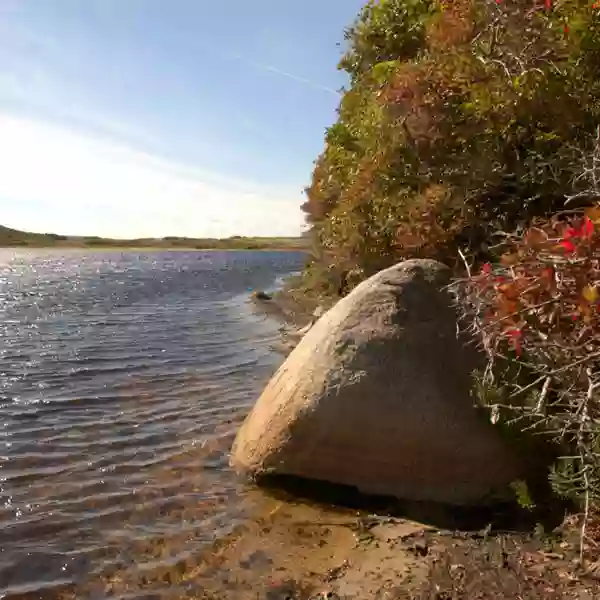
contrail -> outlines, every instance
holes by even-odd
[[[317,89],[339,96],[339,92],[329,87],[294,74],[282,70],[271,65],[259,62],[237,54],[231,56],[258,69],[264,70],[286,77],[290,79],[310,86]]]

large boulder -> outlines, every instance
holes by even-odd
[[[319,319],[273,377],[238,433],[232,452],[232,466],[253,476],[283,474],[353,486],[364,493],[389,495],[404,499],[475,505],[506,492],[509,484],[520,476],[519,464],[493,425],[475,408],[471,394],[473,369],[479,360],[476,352],[457,337],[457,316],[446,287],[451,276],[446,266],[431,260],[410,260],[384,270],[361,284]]]

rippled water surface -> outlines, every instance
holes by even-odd
[[[242,519],[240,499],[244,488],[227,469],[227,455],[235,427],[281,359],[271,348],[279,325],[256,312],[248,301],[248,288],[263,289],[276,285],[277,280],[302,266],[302,254],[270,252],[151,253],[16,251],[0,250],[0,597],[20,598],[91,597],[160,598],[173,588],[173,572],[183,573],[207,544],[226,533]]]

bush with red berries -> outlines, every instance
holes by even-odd
[[[496,264],[488,263],[460,283],[462,304],[488,356],[488,366],[480,381],[480,390],[495,389],[491,402],[493,418],[511,422],[525,420],[529,431],[542,434],[557,442],[563,454],[554,468],[551,478],[556,491],[579,502],[586,519],[595,505],[600,503],[600,207],[594,206],[583,211],[560,215],[531,227],[521,235],[506,235],[502,243],[504,251]]]

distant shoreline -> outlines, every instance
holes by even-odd
[[[308,249],[303,247],[280,247],[242,248],[229,247],[209,248],[185,247],[157,246],[124,246],[120,247],[107,245],[107,246],[96,245],[94,246],[59,245],[0,245],[0,250],[68,250],[77,251],[81,250],[94,251],[112,251],[116,252],[129,251],[157,251],[180,252],[267,252],[271,251],[284,252],[307,252]]]
[[[35,249],[112,250],[119,251],[128,250],[203,251],[223,251],[227,250],[246,251],[274,251],[308,251],[308,239],[300,237],[249,237],[235,236],[228,238],[199,238],[177,237],[121,239],[102,238],[95,236],[69,236],[53,234],[42,234],[20,231],[0,226],[0,248],[7,249]]]

